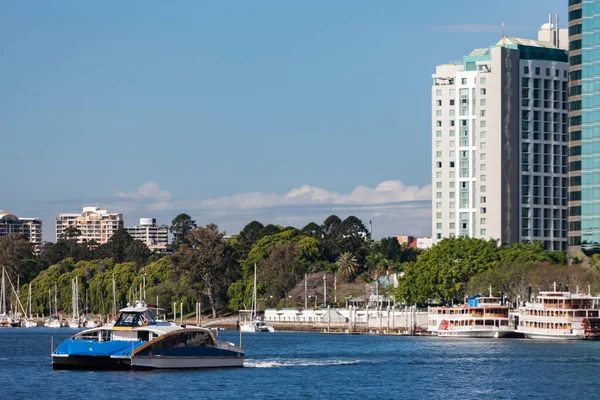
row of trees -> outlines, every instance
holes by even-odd
[[[6,265],[11,281],[32,285],[34,312],[47,314],[49,299],[54,297],[54,286],[58,288],[58,309],[69,310],[71,301],[71,280],[77,276],[84,307],[93,313],[108,313],[112,307],[112,288],[114,275],[117,307],[140,297],[139,288],[145,273],[147,281],[147,299],[153,303],[157,297],[161,306],[182,302],[189,312],[199,300],[213,316],[223,311],[250,308],[253,285],[254,264],[257,268],[259,307],[303,306],[307,293],[312,304],[341,303],[348,297],[368,297],[381,277],[396,273],[402,276],[396,289],[383,284],[382,294],[393,294],[397,300],[409,303],[445,303],[460,302],[468,295],[487,291],[490,286],[516,300],[520,295],[523,299],[529,284],[537,290],[547,289],[553,281],[573,287],[589,285],[600,291],[600,257],[591,260],[591,269],[568,265],[563,253],[544,251],[539,243],[499,247],[496,242],[467,238],[446,239],[425,252],[399,244],[395,237],[372,241],[367,229],[360,219],[351,216],[343,220],[333,214],[320,224],[311,223],[301,228],[265,225],[255,220],[246,225],[239,234],[228,237],[214,224],[199,226],[185,213],[173,219],[172,229],[176,251],[168,256],[153,255],[143,243],[132,239],[126,231],[120,230],[105,244],[77,243],[77,231],[69,231],[55,243],[46,244],[41,253],[36,253],[24,238],[13,235],[0,238],[0,265]],[[27,287],[21,286],[21,300],[25,302]]]

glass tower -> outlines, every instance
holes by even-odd
[[[589,256],[595,253],[600,253],[600,0],[569,0],[569,172],[569,257]]]

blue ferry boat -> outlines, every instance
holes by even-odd
[[[210,329],[188,325],[182,325],[158,320],[154,311],[143,302],[138,302],[134,305],[120,310],[119,316],[114,324],[85,330],[64,341],[52,352],[52,364],[54,369],[164,369],[234,367],[242,367],[245,356],[244,350],[232,343],[217,340]]]

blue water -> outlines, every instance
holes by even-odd
[[[116,372],[53,371],[50,362],[51,335],[55,337],[55,346],[74,332],[68,329],[35,328],[31,329],[0,329],[0,399],[45,399],[49,398],[76,399],[82,398],[157,399],[167,400],[179,398],[212,399],[245,399],[249,398],[278,399],[362,398],[367,399],[580,399],[593,397],[600,391],[600,342],[558,342],[508,339],[454,339],[450,338],[325,335],[317,333],[274,333],[244,334],[244,345],[248,358],[245,369]],[[219,338],[238,343],[238,333],[225,331]]]

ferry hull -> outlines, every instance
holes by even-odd
[[[600,336],[596,335],[574,334],[554,334],[542,332],[523,332],[526,338],[533,339],[556,340],[599,340]]]
[[[146,356],[140,357],[132,357],[88,356],[61,356],[53,355],[52,360],[53,369],[58,370],[115,370],[160,369],[215,368],[238,367],[244,367],[244,357],[219,357],[209,358],[185,357],[150,357]]]
[[[76,356],[70,355],[68,356],[52,354],[52,365],[55,370],[131,370],[130,358],[118,358],[107,356]]]
[[[147,356],[145,357],[134,357],[131,361],[131,367],[134,369],[174,369],[197,368],[216,368],[239,367],[244,367],[244,357],[229,357],[199,358],[191,357],[187,358],[177,357],[153,357]]]

